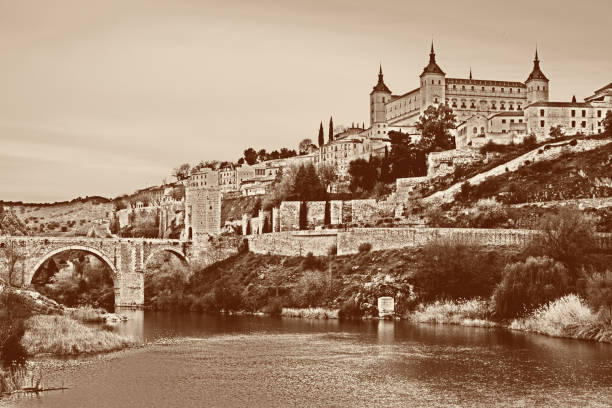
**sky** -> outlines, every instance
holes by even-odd
[[[0,200],[50,202],[94,195],[112,197],[171,180],[172,169],[184,162],[196,163],[202,160],[237,160],[248,147],[271,149],[295,148],[304,137],[316,140],[320,121],[347,125],[369,121],[369,93],[377,80],[378,66],[382,63],[385,81],[394,94],[401,94],[418,87],[418,76],[427,63],[430,44],[434,41],[438,63],[449,77],[467,77],[471,66],[475,79],[524,81],[531,70],[537,43],[542,69],[550,80],[550,100],[569,101],[574,94],[580,100],[612,81],[612,4],[609,0],[572,2],[548,1],[438,1],[432,2],[311,0],[307,1],[93,0],[0,0]]]

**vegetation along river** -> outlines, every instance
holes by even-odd
[[[0,406],[35,407],[126,407],[279,406],[510,406],[515,407],[547,406],[565,407],[584,406],[603,407],[612,404],[612,345],[492,329],[418,324],[396,321],[339,322],[334,320],[311,320],[249,316],[216,316],[145,311],[132,313],[131,320],[116,329],[137,336],[147,342],[146,346],[107,355],[71,360],[63,364],[47,363],[44,380],[47,386],[65,385],[69,389],[1,401]]]

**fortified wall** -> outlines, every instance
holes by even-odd
[[[446,239],[471,245],[495,247],[523,247],[540,234],[539,231],[511,229],[474,229],[452,228],[356,228],[348,230],[294,231],[248,236],[249,248],[253,253],[292,256],[304,256],[311,252],[318,257],[334,253],[338,255],[357,254],[361,244],[370,244],[373,251],[390,249],[413,248],[421,247],[430,242],[441,239]],[[597,246],[602,249],[612,249],[612,233],[598,233],[597,238]]]

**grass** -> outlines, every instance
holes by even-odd
[[[437,301],[431,304],[420,304],[410,317],[412,321],[424,323],[451,324],[467,326],[488,327],[492,327],[497,326],[497,323],[488,320],[488,305],[486,301],[481,299],[469,299],[471,300],[448,301]]]
[[[603,342],[612,342],[612,326],[599,319],[597,315],[589,308],[581,298],[574,294],[570,294],[549,303],[539,308],[526,318],[516,319],[510,323],[509,329],[533,332],[558,337],[592,340]]]
[[[87,326],[67,316],[36,315],[25,321],[25,333],[22,339],[22,343],[30,355],[47,353],[64,356],[69,355],[89,354],[119,350],[134,345],[136,341],[129,337]]]
[[[4,394],[14,393],[26,387],[28,378],[27,372],[27,368],[23,366],[15,366],[7,368],[0,368],[0,397]]]
[[[309,308],[283,308],[282,311],[281,316],[286,317],[302,318],[317,319],[338,319],[338,309],[330,309],[319,307],[311,307]]]

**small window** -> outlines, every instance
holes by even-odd
[[[542,120],[540,122],[540,127],[544,128],[543,127],[545,126],[545,122],[546,121]]]
[[[521,119],[519,119],[519,123],[523,123],[523,120]]]
[[[474,86],[471,86],[471,90],[474,91]]]
[[[542,118],[545,114],[545,112],[542,108],[540,111],[540,115]]]
[[[462,86],[462,90],[465,90],[465,86]]]
[[[477,127],[473,127],[473,134],[477,134],[478,132],[478,131]]]
[[[439,86],[441,84],[441,80],[439,80],[438,82]]]
[[[576,126],[576,121],[572,121],[571,124],[572,128],[575,128]]]
[[[509,91],[510,94],[512,94],[512,88],[510,88]]]
[[[436,82],[433,80],[430,82],[433,84]]]
[[[485,91],[485,87],[483,86],[481,90],[484,92]]]
[[[453,90],[456,90],[456,85],[453,85]]]
[[[510,122],[512,125],[514,123],[514,119],[511,119]]]
[[[575,112],[576,114],[575,110],[571,110],[571,117],[575,117]]]
[[[539,91],[540,90],[540,86],[537,86],[537,90]]]
[[[504,124],[506,123],[506,119],[502,119],[501,123],[502,121],[502,124]]]
[[[581,126],[582,128],[586,128],[586,121],[582,121],[581,124]]]
[[[517,88],[517,93],[519,93],[519,95],[521,91],[520,87],[518,90]]]
[[[598,111],[597,112],[597,117],[600,118],[601,118],[602,114],[601,110],[600,110]]]
[[[504,89],[503,86],[501,89],[501,93],[504,93]]]
[[[492,87],[492,92],[495,92],[495,87]]]
[[[582,110],[582,117],[586,117],[586,110]]]

